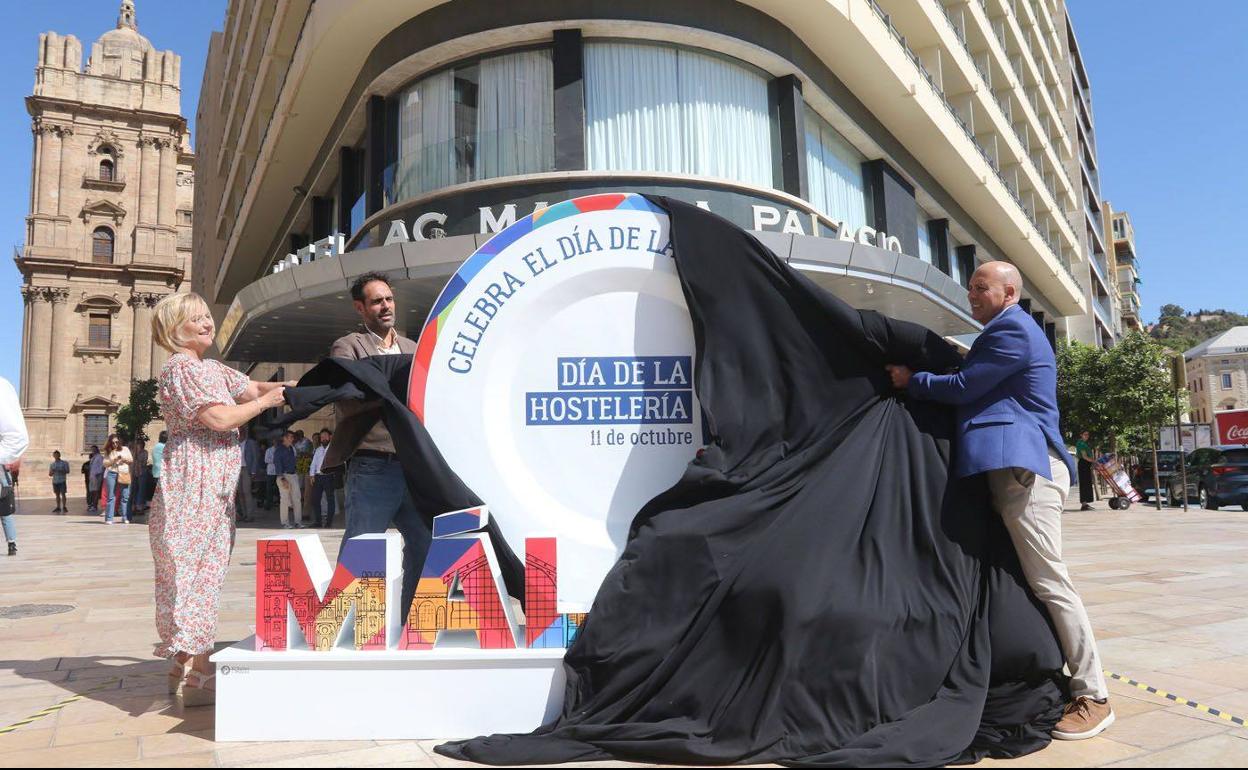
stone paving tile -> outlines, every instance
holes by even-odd
[[[100,765],[99,767],[196,767],[217,767],[215,756],[210,750],[193,754],[185,754],[173,756],[141,759],[135,761]]]
[[[1130,671],[1119,671],[1115,672],[1163,691],[1191,700],[1213,705],[1220,695],[1235,692],[1234,688],[1201,680],[1164,673],[1148,669],[1137,669]],[[1134,697],[1156,698],[1159,702],[1169,704],[1173,702],[1121,682],[1117,682],[1124,694],[1128,694]]]
[[[330,741],[320,742],[253,742],[217,743],[216,754],[222,766],[258,765],[274,761],[366,747],[372,743],[367,741],[355,742]]]
[[[16,752],[25,752],[36,749],[44,749],[51,745],[55,731],[51,725],[45,726],[36,726],[32,725],[4,736],[0,738],[0,755]],[[4,759],[0,759],[2,765]]]
[[[1198,738],[1206,737],[1228,731],[1232,727],[1205,722],[1188,715],[1161,710],[1116,720],[1109,733],[1114,741],[1153,751]]]
[[[985,759],[972,767],[1086,767],[1101,766],[1133,757],[1144,756],[1147,752],[1143,749],[1101,736],[1077,742],[1054,741],[1043,750],[1021,758],[1008,760]]]
[[[264,762],[264,767],[355,767],[386,762],[404,763],[409,762],[419,762],[422,767],[429,767],[432,763],[415,741],[404,745],[378,746],[374,744],[353,750],[319,754]]]
[[[45,515],[51,502],[23,501],[18,523],[22,555],[1,565],[28,580],[0,582],[0,606],[22,603],[70,604],[74,610],[58,615],[0,622],[0,727],[76,694],[83,697],[61,711],[0,738],[0,767],[90,764],[94,766],[463,766],[431,751],[441,741],[214,743],[212,708],[182,709],[165,693],[165,662],[152,658],[151,557],[145,525],[105,528],[94,517]],[[1248,537],[1248,514],[1238,511],[1190,514],[1134,507],[1126,513],[1110,513],[1101,502],[1093,512],[1069,512],[1064,518],[1066,557],[1100,639],[1105,666],[1114,672],[1242,716],[1248,711],[1248,565],[1241,556]],[[1110,681],[1118,723],[1098,739],[1071,743],[1056,741],[1040,752],[1015,760],[985,760],[981,765],[1051,766],[1248,764],[1248,730],[1121,683]],[[222,602],[221,639],[238,639],[250,634],[256,537],[277,529],[241,528]],[[317,532],[330,554],[337,545],[340,531]],[[587,767],[621,766],[617,763],[585,763]]]
[[[139,759],[139,746],[138,739],[133,737],[124,737],[112,740],[47,748],[36,751],[16,752],[0,755],[0,767],[69,767],[90,766],[109,763],[120,763],[131,764]]]
[[[1125,762],[1116,763],[1108,766],[1113,767],[1243,767],[1248,765],[1248,742],[1226,734],[1221,734],[1173,746],[1169,749],[1135,757]]]

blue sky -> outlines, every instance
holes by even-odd
[[[1248,211],[1248,143],[1244,142],[1248,115],[1244,48],[1248,35],[1248,2],[1229,0],[1175,3],[1162,0],[1067,0],[1091,83],[1103,196],[1117,209],[1129,212],[1135,227],[1144,319],[1155,322],[1162,304],[1175,303],[1189,310],[1222,308],[1247,314],[1248,250],[1236,234]]]
[[[1248,2],[1227,0],[1183,4],[1182,14],[1162,0],[1069,0],[1070,10],[1092,83],[1103,196],[1131,214],[1136,228],[1145,320],[1155,320],[1162,303],[1174,302],[1189,309],[1222,307],[1248,313],[1244,281],[1248,276],[1245,248],[1237,236],[1248,197],[1248,151],[1243,138],[1248,119],[1241,51],[1248,33]],[[18,289],[22,282],[11,258],[12,247],[22,244],[28,203],[32,140],[24,99],[32,90],[38,35],[49,30],[78,36],[87,52],[92,41],[115,24],[119,3],[114,0],[63,0],[12,7],[0,29],[0,46],[9,52],[0,75],[0,141],[8,151],[0,155],[0,166],[10,183],[0,188],[0,375],[16,384],[19,376],[22,303]],[[182,112],[193,120],[210,31],[222,26],[225,0],[191,3],[137,0],[138,29],[160,49],[172,49],[182,56]]]

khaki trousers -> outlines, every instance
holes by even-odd
[[[300,525],[302,518],[302,498],[298,474],[282,474],[277,477],[277,484],[279,492],[279,517],[282,524]],[[291,511],[289,521],[287,517],[288,508]]]
[[[1065,500],[1070,490],[1070,476],[1065,464],[1050,447],[1049,456],[1052,481],[1020,468],[1008,468],[987,472],[994,509],[1000,514],[1016,550],[1026,579],[1033,592],[1048,611],[1054,623],[1070,671],[1072,697],[1088,696],[1098,699],[1107,698],[1108,692],[1092,629],[1086,611],[1061,558],[1061,519]]]

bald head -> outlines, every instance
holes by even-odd
[[[972,276],[968,290],[968,295],[973,317],[982,324],[986,324],[1007,308],[1019,302],[1023,285],[1022,277],[1016,267],[1010,263],[1002,261],[990,261],[979,266]]]

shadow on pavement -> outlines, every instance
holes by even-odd
[[[215,714],[213,706],[184,707],[178,696],[168,693],[167,675],[171,665],[165,660],[103,655],[76,657],[48,658],[40,660],[0,660],[0,672],[11,672],[27,680],[52,683],[63,690],[62,695],[50,695],[44,710],[77,695],[80,699],[65,706],[61,713],[70,713],[81,704],[91,702],[112,706],[118,711],[117,718],[136,717],[150,713],[158,713],[180,721],[165,733],[199,733],[213,729]],[[85,721],[107,721],[110,717],[105,713],[99,720],[91,719]],[[216,645],[218,650],[234,642],[221,642]],[[21,716],[17,719],[24,719],[35,714]]]

